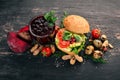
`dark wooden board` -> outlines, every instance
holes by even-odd
[[[120,80],[120,0],[0,0],[0,80]],[[57,15],[59,19],[57,22],[57,26],[58,25],[60,24],[60,20],[64,11],[66,11],[70,14],[75,14],[80,15],[84,17],[89,21],[91,28],[100,28],[104,34],[108,36],[110,42],[113,44],[114,48],[106,52],[105,58],[109,61],[105,64],[96,64],[88,60],[81,64],[77,63],[77,64],[73,66],[69,65],[69,62],[65,62],[58,58],[51,58],[53,57],[48,58],[44,58],[39,56],[35,57],[26,55],[13,55],[17,53],[15,53],[11,52],[6,42],[7,37],[7,33],[11,31],[16,31],[22,27],[29,23],[30,19],[37,15],[43,14],[44,13],[51,10],[55,10]]]

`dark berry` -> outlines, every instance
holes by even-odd
[[[42,37],[50,35],[54,30],[54,26],[50,26],[49,23],[50,22],[47,22],[43,16],[40,16],[32,20],[30,25],[32,26],[30,26],[31,28],[32,33],[38,36]]]

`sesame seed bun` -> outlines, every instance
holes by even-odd
[[[90,27],[88,21],[84,18],[80,16],[76,15],[69,15],[64,19],[63,24],[66,30],[68,30],[74,33],[81,34],[88,33],[90,31]]]

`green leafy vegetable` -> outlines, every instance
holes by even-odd
[[[51,56],[54,57],[61,57],[65,55],[66,53],[63,52],[58,50],[59,51],[57,51]]]
[[[74,34],[74,36],[76,40],[76,42],[79,42],[80,40],[80,35]]]
[[[85,37],[81,37],[80,39],[82,39],[82,42],[79,48],[77,49],[80,50],[84,50],[85,48],[85,44],[86,40],[85,42]]]
[[[68,14],[65,10],[64,12],[64,16],[65,18]]]
[[[49,22],[49,26],[54,26],[55,22],[57,19],[57,17],[55,17],[55,12],[53,11],[51,11],[49,12],[45,14],[44,13],[44,18]]]
[[[63,40],[70,40],[72,36],[72,33],[68,32],[70,31],[65,31],[63,36]]]
[[[82,42],[82,43],[79,49],[84,50],[85,46],[85,42]]]
[[[95,62],[102,63],[106,63],[106,62],[103,58],[95,59],[93,58],[92,60]]]
[[[100,63],[107,63],[105,62],[107,61],[102,58],[96,59],[92,57],[94,56],[90,55],[84,55],[83,57],[86,59],[90,59],[95,62]]]
[[[63,36],[63,40],[70,40],[71,39],[71,35],[65,35],[67,36]]]
[[[75,46],[72,51],[73,52],[76,54],[78,54],[78,50]]]
[[[53,23],[49,23],[49,26],[54,26],[54,24]]]

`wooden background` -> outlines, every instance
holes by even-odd
[[[0,80],[120,80],[120,0],[0,0]],[[110,42],[114,45],[114,49],[110,50],[104,55],[108,62],[105,64],[95,64],[90,61],[86,61],[85,60],[83,64],[77,64],[73,66],[69,65],[68,62],[63,62],[61,59],[57,58],[43,58],[39,56],[35,57],[29,55],[25,55],[24,53],[21,55],[15,55],[16,53],[11,52],[6,42],[7,34],[8,32],[12,31],[16,31],[25,25],[29,23],[30,19],[37,15],[39,15],[46,12],[51,10],[55,10],[57,16],[58,16],[59,20],[57,21],[57,25],[61,24],[60,23],[60,20],[64,11],[66,11],[70,14],[75,14],[80,15],[84,17],[89,21],[91,28],[100,28],[104,34],[108,36]]]

